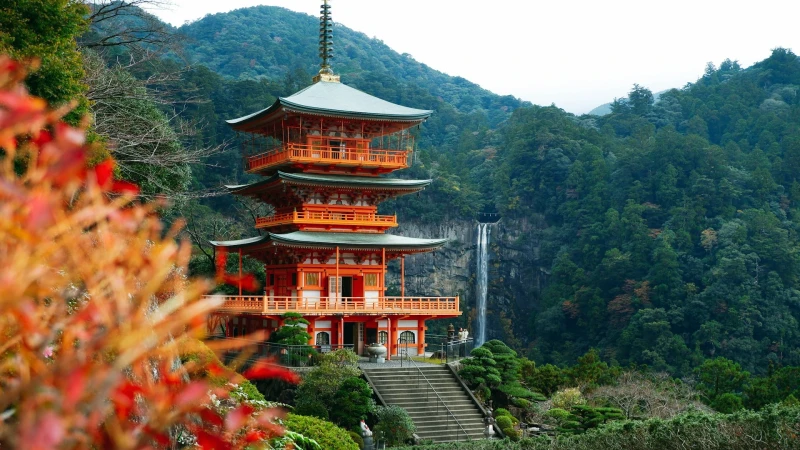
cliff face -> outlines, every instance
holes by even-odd
[[[546,269],[539,260],[543,224],[505,218],[492,225],[489,246],[489,262],[487,312],[487,340],[497,338],[521,348],[527,345],[527,336],[534,310],[546,279]],[[408,256],[405,263],[406,277],[406,295],[435,296],[460,296],[463,315],[452,322],[456,327],[468,326],[470,330],[475,329],[476,281],[477,221],[445,221],[433,224],[419,223],[407,219],[392,233],[411,237],[432,238],[446,237],[450,240],[445,247],[435,252]],[[398,261],[390,263],[388,283],[390,291],[399,292],[400,273]],[[432,332],[438,332],[441,324],[435,322],[428,325]]]

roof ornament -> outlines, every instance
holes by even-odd
[[[329,61],[333,59],[333,23],[330,12],[331,7],[328,3],[328,0],[323,0],[320,12],[319,43],[319,55],[321,59],[320,70],[317,76],[313,77],[313,82],[323,81],[330,82],[340,82],[340,77],[334,74]]]

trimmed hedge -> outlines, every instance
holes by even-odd
[[[323,449],[350,450],[359,450],[359,446],[353,441],[347,431],[331,423],[315,417],[297,415],[289,413],[284,421],[286,428],[293,431],[315,440]]]

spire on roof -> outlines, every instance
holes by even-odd
[[[319,55],[321,59],[321,68],[317,76],[313,77],[314,82],[322,81],[335,82],[339,82],[339,76],[334,75],[329,62],[333,59],[333,24],[330,12],[330,6],[327,0],[323,0],[320,13],[319,44]]]

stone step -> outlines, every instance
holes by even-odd
[[[408,413],[417,428],[418,436],[438,442],[463,441],[467,440],[484,439],[484,418],[482,412],[448,368],[443,366],[419,366],[421,367],[367,369],[365,371],[373,387],[381,396],[386,403],[403,407]],[[460,428],[453,417],[459,421]]]
[[[433,395],[434,391],[438,392],[447,391],[454,391],[464,392],[461,386],[452,381],[448,383],[440,382],[425,384],[421,384],[418,386],[415,382],[410,385],[406,384],[392,383],[373,383],[379,390],[395,391],[404,390],[408,392],[417,392],[424,395],[426,391]]]
[[[387,403],[396,404],[403,407],[412,406],[432,406],[445,404],[449,408],[456,406],[474,406],[471,400],[465,397],[459,398],[442,399],[442,401],[434,400],[423,401],[398,394],[390,396],[382,396]]]

